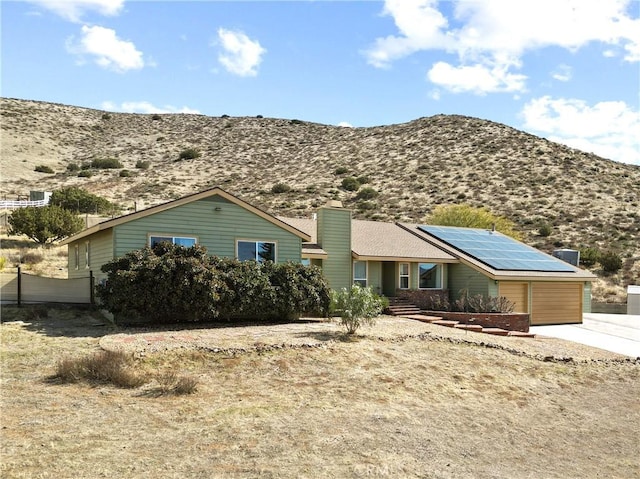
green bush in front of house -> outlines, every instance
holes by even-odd
[[[107,281],[96,288],[97,295],[105,308],[113,313],[117,322],[186,322],[219,320],[289,320],[305,314],[314,315],[327,315],[330,300],[328,284],[317,267],[307,267],[296,263],[275,264],[270,262],[261,263],[209,256],[204,247],[198,245],[189,248],[164,243],[151,248],[133,251],[103,266],[101,270],[107,274]]]
[[[358,284],[354,284],[350,289],[342,288],[341,290],[332,292],[330,309],[331,313],[339,315],[341,324],[345,327],[347,334],[353,334],[362,326],[372,326],[375,322],[375,317],[381,314],[384,308],[388,305],[383,298],[373,292],[371,288],[358,286]]]

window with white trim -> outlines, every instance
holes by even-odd
[[[188,247],[194,246],[197,242],[196,238],[191,237],[171,236],[161,236],[151,235],[149,238],[149,243],[150,247],[154,247],[156,245],[161,243],[166,242],[177,245]]]
[[[437,289],[441,288],[441,266],[437,264],[431,263],[419,263],[419,289]]]
[[[237,256],[239,260],[244,261],[253,260],[262,263],[269,261],[276,262],[276,242],[258,241],[249,241],[239,240],[237,243]]]
[[[353,283],[358,284],[363,287],[367,286],[367,261],[353,261]]]
[[[410,267],[409,263],[399,263],[399,289],[409,289]]]
[[[85,268],[89,268],[90,266],[90,243],[91,242],[87,241],[85,243]]]

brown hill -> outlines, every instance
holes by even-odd
[[[618,163],[528,134],[498,123],[459,115],[438,115],[401,124],[363,128],[346,128],[285,119],[169,114],[156,115],[112,113],[64,105],[13,99],[1,99],[2,129],[2,173],[0,195],[12,199],[31,190],[50,190],[74,184],[118,202],[124,209],[154,204],[218,185],[252,203],[277,214],[305,216],[329,199],[340,199],[360,217],[389,220],[422,221],[435,205],[457,203],[483,206],[514,221],[524,233],[528,242],[546,251],[559,247],[579,248],[589,246],[620,252],[626,261],[623,284],[639,281],[633,258],[640,258],[640,167]],[[106,158],[117,158],[132,175],[126,178],[120,170],[99,170],[86,179],[68,167]],[[380,194],[374,198],[358,198],[357,192],[342,189],[342,180],[348,176],[359,177]],[[181,151],[192,148],[200,152],[199,158],[179,160]],[[56,174],[35,173],[37,165],[50,166]],[[551,236],[543,237],[537,233],[542,225],[551,225]],[[279,183],[292,190],[273,194],[272,187]],[[149,169],[136,168],[148,161]]]

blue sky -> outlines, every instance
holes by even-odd
[[[618,161],[640,165],[640,3],[636,0],[488,0],[439,2],[434,0],[341,1],[208,1],[40,0],[13,2],[2,1],[1,96],[46,101],[121,112],[181,112],[214,115],[277,117],[356,127],[395,124],[441,113],[467,115],[495,121]]]

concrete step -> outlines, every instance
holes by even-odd
[[[408,319],[412,319],[428,323],[433,323],[434,321],[438,321],[442,320],[442,317],[432,316],[420,314],[413,314],[404,316]]]
[[[433,321],[432,324],[440,325],[448,327],[456,327],[454,326],[460,323],[458,321],[444,320],[436,320],[438,321]]]
[[[483,332],[483,327],[479,325],[469,324],[455,324],[454,328],[468,331],[479,332]]]
[[[519,331],[509,331],[507,336],[514,337],[531,338],[535,338],[535,334],[533,333],[527,333]]]
[[[509,333],[509,331],[504,329],[498,328],[494,328],[488,327],[490,328],[483,328],[483,333],[492,334],[490,335],[507,336]]]

